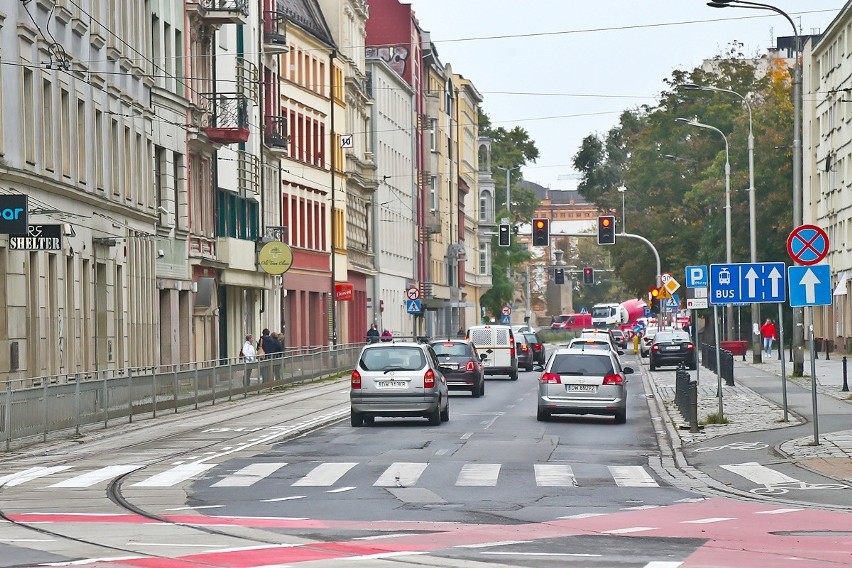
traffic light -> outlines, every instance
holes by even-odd
[[[650,309],[652,313],[659,313],[659,302],[662,298],[661,288],[656,287],[652,287],[649,291],[648,295],[649,297]]]
[[[591,267],[584,267],[583,272],[583,284],[594,284],[594,269]]]
[[[510,246],[510,224],[499,224],[498,241],[498,245],[502,247],[506,247]]]
[[[611,215],[603,215],[598,217],[597,227],[598,231],[597,238],[598,245],[611,245],[616,243],[615,224],[615,216]]]
[[[564,269],[560,268],[556,268],[554,274],[554,284],[561,285],[565,283]]]
[[[534,218],[532,221],[532,245],[534,246],[541,247],[548,246],[550,241],[549,226],[550,220],[546,218]]]

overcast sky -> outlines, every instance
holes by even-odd
[[[568,189],[576,186],[571,164],[583,138],[591,133],[605,133],[616,124],[621,111],[643,104],[653,104],[664,87],[663,81],[676,69],[690,70],[726,50],[732,41],[742,42],[746,55],[762,54],[774,44],[773,37],[792,35],[792,25],[781,16],[768,11],[737,8],[713,9],[702,0],[409,0],[422,27],[430,32],[443,64],[450,63],[454,71],[473,81],[486,100],[481,104],[496,126],[526,128],[541,153],[537,162],[524,168],[524,179],[557,189]],[[846,0],[764,0],[789,14],[804,35],[823,31],[844,6]]]

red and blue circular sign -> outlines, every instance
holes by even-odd
[[[827,233],[820,227],[813,225],[801,225],[793,230],[788,237],[787,242],[787,250],[789,255],[794,262],[803,265],[813,265],[824,259],[828,253],[829,249],[829,239]]]

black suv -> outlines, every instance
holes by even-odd
[[[618,348],[625,350],[627,349],[627,340],[626,336],[622,330],[618,329],[611,329],[609,333],[612,339],[613,344]]]
[[[484,395],[485,387],[484,372],[481,359],[474,345],[467,339],[447,339],[445,340],[434,340],[429,343],[437,356],[441,367],[445,369],[444,375],[449,389],[460,389],[469,390],[474,398]]]

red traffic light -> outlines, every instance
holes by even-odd
[[[601,220],[601,225],[604,227],[609,227],[611,224],[611,219],[608,217],[603,217]]]

